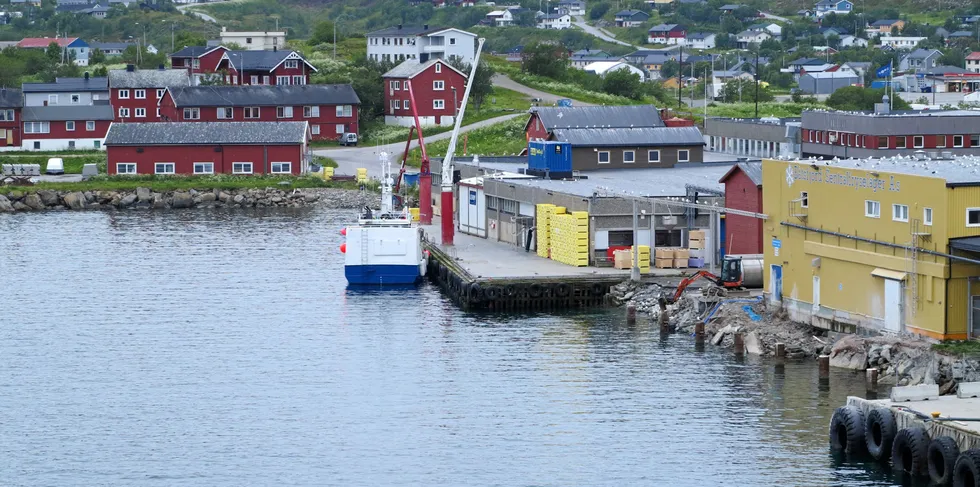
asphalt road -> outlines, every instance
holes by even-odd
[[[573,25],[581,29],[587,33],[605,41],[638,49],[640,48],[631,44],[619,40],[598,28],[588,25],[585,21],[583,17],[574,17]]]
[[[518,83],[507,76],[499,73],[494,75],[492,81],[493,85],[519,92],[533,98],[537,98],[541,99],[540,105],[544,106],[549,105],[553,105],[560,99],[566,98],[561,96],[534,89]],[[594,104],[584,102],[572,99],[573,106],[594,106]]]
[[[202,5],[203,4],[190,4],[186,5],[183,5],[175,7],[183,13],[189,13],[202,19],[203,20],[214,23],[218,23],[217,19],[211,16],[201,12],[194,10],[189,10],[189,8]]]

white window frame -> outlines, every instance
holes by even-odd
[[[433,83],[433,90],[436,91],[444,91],[445,89],[445,84],[444,80],[434,80]]]
[[[171,175],[176,174],[175,169],[175,162],[154,162],[154,174]],[[161,165],[164,168],[161,171]]]
[[[936,148],[946,148],[947,140],[947,136],[945,135],[940,135],[938,136],[937,137]]]
[[[125,107],[121,107],[120,109],[119,107],[119,117],[122,118],[128,118],[130,115],[130,109]]]
[[[909,209],[908,205],[898,204],[897,203],[892,205],[892,220],[900,222],[909,222]]]
[[[86,126],[85,130],[88,131],[95,131],[96,129],[96,125],[95,121],[86,121]]]
[[[228,120],[234,118],[234,107],[218,107],[216,110],[216,118],[220,120]]]
[[[293,106],[277,106],[276,109],[277,118],[293,118]]]
[[[263,75],[262,80],[262,84],[265,85],[269,85],[270,83],[270,79],[271,79],[269,75]]]
[[[437,73],[437,74],[442,72],[442,64],[440,63],[436,63],[435,66],[435,73]]]
[[[252,162],[233,162],[232,167],[232,174],[253,174],[253,166]],[[237,170],[236,166],[241,165],[241,170]],[[247,166],[247,171],[245,170]]]
[[[49,122],[24,122],[24,134],[45,134],[50,133],[50,127]]]
[[[648,163],[659,163],[660,161],[660,150],[648,150]],[[655,158],[650,156],[655,153]]]
[[[871,218],[880,218],[880,202],[873,200],[865,200],[865,216]],[[875,210],[870,212],[869,209]]]
[[[907,137],[905,136],[897,136],[895,137],[896,145],[896,149],[907,149],[908,147],[907,141]]]
[[[200,120],[200,108],[196,107],[187,107],[183,109],[183,120]],[[192,116],[187,116],[189,112]]]
[[[161,116],[161,110],[159,107],[155,109],[155,114],[156,118],[160,118]]]
[[[48,97],[48,104],[51,105],[56,105],[58,104],[59,96],[56,94],[49,94]]]
[[[259,119],[261,116],[260,107],[244,107],[243,118],[246,119]],[[254,116],[249,116],[250,111],[254,110]]]
[[[319,135],[320,133],[320,125],[318,124],[314,124],[310,126],[311,128],[311,134],[314,135]]]
[[[271,162],[271,174],[291,174],[291,162]],[[276,169],[278,164],[278,170]]]
[[[193,174],[197,175],[202,174],[214,174],[214,162],[194,162],[193,165]],[[203,169],[198,171],[199,165]],[[205,171],[204,169],[210,169]]]
[[[808,208],[808,192],[806,191],[801,191],[800,195],[801,207],[802,208]]]
[[[440,99],[436,99],[434,100],[433,101],[433,109],[445,109],[445,104],[444,100]]]
[[[71,94],[70,97],[70,104],[79,104],[80,102],[80,94]]]
[[[320,106],[304,106],[304,118],[318,118],[320,115]]]
[[[288,76],[276,76],[276,85],[289,85],[291,80],[290,76],[286,75]]]
[[[166,90],[167,89],[157,89],[156,91],[156,95],[157,99],[162,99]]]
[[[335,117],[342,118],[351,117],[353,112],[352,105],[335,105]],[[398,100],[392,100],[394,103],[394,109],[398,109]]]
[[[299,61],[294,59],[290,59],[292,60],[286,60],[284,63],[284,68],[289,69],[297,69],[299,66]]]
[[[199,69],[200,67],[200,60],[198,59],[193,59],[192,63],[192,67],[195,69]]]
[[[877,144],[877,148],[880,149],[886,149],[890,148],[890,141],[889,137],[885,136],[878,136]],[[882,144],[882,140],[884,140],[884,147]]]
[[[626,164],[631,164],[635,163],[635,150],[623,150],[622,156],[623,158],[623,163]],[[627,160],[627,154],[629,154],[630,155],[629,160]]]
[[[121,89],[119,90],[118,91],[118,98],[121,99],[129,99],[129,90],[127,89]]]
[[[923,148],[924,146],[924,136],[919,135],[921,136],[913,136],[913,148]]]
[[[964,147],[964,136],[962,135],[953,135],[953,147],[956,148],[960,148]],[[959,138],[959,143],[956,142],[957,138]]]
[[[66,121],[65,123],[65,127],[66,131],[75,131],[75,121]]]
[[[980,218],[978,218],[978,223],[974,224],[970,224],[970,215],[971,211],[975,212],[980,213],[980,207],[973,207],[969,208],[966,208],[966,227],[971,228],[976,227],[980,227]]]
[[[135,89],[133,95],[134,95],[134,99],[146,99],[146,90],[144,89]]]
[[[407,110],[410,109],[410,101],[409,99],[405,99],[403,100],[402,101],[403,109]]]
[[[123,162],[119,163],[116,163],[116,175],[123,174],[137,174],[138,172],[137,163],[128,163]],[[120,172],[120,168],[125,168],[126,170]],[[132,167],[132,171],[127,170]]]
[[[686,149],[679,149],[677,152],[677,158],[678,162],[690,162],[690,150]],[[682,157],[682,152],[684,155],[684,157]]]
[[[250,84],[252,85],[256,85],[259,83],[259,79],[260,79],[258,75],[251,75],[250,78]]]
[[[345,133],[345,128],[346,130],[345,124],[335,124],[335,133],[341,135]]]
[[[611,156],[610,151],[598,151],[597,154],[597,164],[609,164]],[[605,160],[603,163],[603,153],[605,156]]]
[[[933,209],[928,207],[923,208],[923,225],[928,226],[933,226]]]
[[[306,81],[305,76],[301,75],[293,75],[292,78],[292,84],[295,85],[301,86],[306,84],[305,81]]]
[[[135,118],[145,118],[146,116],[146,109],[144,108],[135,108],[135,110],[134,114]]]

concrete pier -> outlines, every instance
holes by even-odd
[[[925,427],[932,439],[942,436],[950,436],[956,441],[961,451],[980,448],[980,421],[960,421],[946,420],[942,418],[980,418],[980,398],[962,398],[955,396],[940,396],[925,400],[894,402],[890,399],[870,400],[857,397],[848,397],[847,404],[855,406],[862,410],[866,417],[872,409],[881,408],[890,409],[895,417],[897,429],[916,427]],[[926,421],[918,415],[932,416],[934,412],[939,414],[937,418]]]

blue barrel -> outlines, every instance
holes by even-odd
[[[409,186],[415,186],[419,184],[419,173],[415,173],[411,174],[407,173],[403,175],[404,183]]]

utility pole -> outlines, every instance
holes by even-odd
[[[755,118],[758,119],[759,117],[759,86],[760,82],[759,75],[759,53],[757,50],[756,54],[755,73]]]
[[[678,78],[677,82],[678,90],[678,112],[680,109],[682,104],[681,100],[682,96],[681,82],[683,70],[683,46],[679,46],[678,65]]]
[[[632,253],[633,259],[630,276],[630,280],[634,282],[640,282],[639,253],[639,243],[638,214],[637,201],[633,198],[632,203],[633,231],[633,251]]]

